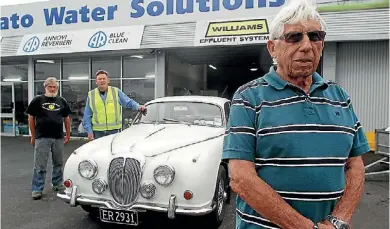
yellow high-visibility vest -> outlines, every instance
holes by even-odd
[[[91,90],[88,94],[89,101],[89,105],[93,113],[92,118],[92,130],[97,131],[114,130],[122,128],[122,119],[121,108],[119,100],[118,88],[109,86],[108,88],[105,103],[101,97],[98,88]]]

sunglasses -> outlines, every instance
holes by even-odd
[[[279,39],[283,39],[288,43],[295,43],[299,42],[304,39],[303,38],[304,34],[308,34],[306,35],[308,36],[310,41],[314,42],[323,41],[325,38],[326,32],[324,31],[311,31],[303,33],[301,32],[291,32],[286,34],[279,38]]]
[[[108,72],[103,70],[98,70],[95,75],[96,76],[100,74],[104,74],[108,76]]]

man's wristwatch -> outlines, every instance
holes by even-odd
[[[334,225],[335,229],[348,229],[350,228],[347,222],[345,222],[339,219],[338,218],[331,215],[328,215],[326,218],[328,221]]]

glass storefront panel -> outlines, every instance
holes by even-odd
[[[61,72],[60,64],[60,60],[35,60],[35,75],[34,79],[37,80],[44,80],[49,77],[55,77],[58,79],[60,79],[60,70]]]
[[[27,135],[29,134],[28,125],[28,116],[26,112],[28,105],[28,82],[15,82],[14,84],[14,88],[15,96],[14,94],[15,102],[15,112],[16,128],[17,128],[16,132],[20,135]]]
[[[28,64],[26,63],[14,63],[16,64],[8,63],[1,63],[1,81],[4,82],[14,82],[27,81],[28,79]]]
[[[154,77],[155,73],[155,55],[144,55],[136,56],[138,55],[134,56],[128,56],[124,57],[123,76],[123,78],[139,78]],[[144,58],[139,58],[142,56]]]
[[[148,78],[144,79],[127,79],[123,80],[123,92],[132,99],[136,101],[138,103],[142,105],[143,105],[147,102],[154,99],[155,95],[154,93],[155,89],[155,79],[153,78]],[[123,117],[123,127],[124,129],[128,126],[125,126],[125,119],[132,119],[136,116],[137,111],[132,110],[123,108],[125,109],[122,109]]]
[[[63,75],[62,79],[65,80],[75,80],[73,81],[80,80],[86,80],[90,79],[89,74],[89,58],[81,58],[79,59],[69,59],[63,60]]]
[[[94,79],[95,75],[98,70],[103,70],[107,71],[110,78],[120,78],[121,76],[121,57],[104,57],[102,58],[92,58],[92,69],[91,78]]]
[[[86,99],[89,88],[89,80],[71,80],[67,81],[62,81],[62,95],[67,101],[70,107],[71,111],[70,120],[71,118],[71,136],[86,136],[86,134],[82,132],[79,132],[79,128],[82,122],[84,112],[85,108]]]
[[[28,104],[28,63],[13,63],[15,64],[7,63],[2,63],[1,70],[1,80],[4,82],[13,82],[14,87],[15,125],[15,131],[16,135],[28,134],[28,116],[25,112],[27,108]],[[5,104],[6,98],[5,96],[2,96],[2,103]],[[3,130],[7,131],[8,126]],[[11,123],[12,125],[12,118]],[[6,121],[9,122],[10,120]]]

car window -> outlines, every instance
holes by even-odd
[[[139,117],[134,124],[142,122],[148,123],[146,122],[171,123],[182,123],[184,122],[188,124],[199,125],[204,125],[215,126],[219,127],[223,126],[223,117],[222,113],[221,108],[216,105],[198,102],[189,102],[185,101],[183,102],[164,102],[149,104],[147,107],[147,115]]]
[[[226,123],[228,123],[230,112],[230,110],[231,102],[229,101],[224,104],[225,117]]]

